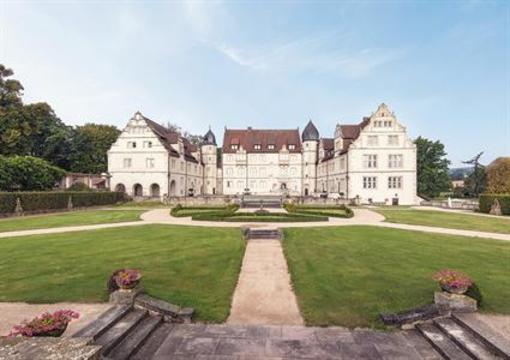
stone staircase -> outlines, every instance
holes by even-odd
[[[476,318],[475,314],[454,314],[450,316],[435,319],[430,322],[423,323],[416,326],[419,332],[433,347],[444,359],[478,359],[482,360],[489,359],[510,359],[510,338],[506,338],[492,330],[485,324]]]
[[[281,208],[282,200],[281,196],[266,196],[248,195],[244,195],[241,202],[241,207],[246,208]]]
[[[470,314],[454,315],[418,325],[416,329],[394,332],[385,332],[370,330],[352,330],[336,327],[323,328],[299,326],[217,325],[172,323],[165,315],[142,308],[136,305],[115,305],[94,322],[76,334],[75,337],[94,339],[92,345],[101,346],[101,359],[108,360],[132,359],[138,360],[187,359],[286,359],[416,359],[421,360],[462,359],[510,359],[510,340],[496,333]]]
[[[245,236],[246,240],[257,239],[262,239],[281,240],[283,236],[282,232],[280,229],[268,228],[249,228],[245,230]]]

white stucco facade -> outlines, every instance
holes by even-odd
[[[125,190],[129,195],[146,197],[215,195],[240,195],[247,192],[262,195],[328,196],[350,199],[357,198],[362,203],[391,203],[397,200],[399,204],[414,204],[418,201],[416,193],[416,147],[408,136],[406,127],[399,122],[394,114],[385,104],[381,104],[375,112],[357,125],[337,125],[333,138],[321,138],[313,123],[309,122],[300,137],[299,129],[273,130],[248,129],[240,130],[225,129],[225,133],[221,156],[217,156],[218,150],[214,134],[209,129],[201,145],[193,145],[179,135],[155,123],[138,113],[130,120],[108,153],[108,167],[111,178],[110,185],[112,189]]]

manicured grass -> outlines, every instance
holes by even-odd
[[[87,225],[135,221],[140,220],[140,215],[145,211],[141,210],[85,210],[83,211],[77,211],[62,213],[38,215],[33,215],[22,217],[15,217],[0,219],[0,232],[24,230],[70,226]]]
[[[375,210],[384,216],[387,222],[429,226],[480,231],[502,233],[510,234],[510,219],[502,218],[502,219],[483,216],[449,213],[444,211],[424,210],[379,210]]]
[[[338,325],[352,327],[384,327],[378,318],[379,312],[396,312],[433,302],[433,292],[439,288],[430,277],[437,271],[444,268],[458,269],[467,273],[474,279],[482,291],[484,298],[481,311],[510,314],[510,242],[426,233],[366,226],[352,226],[335,228],[304,228],[284,229],[284,248],[301,312],[308,325]]]
[[[0,301],[53,302],[67,301],[74,302],[90,302],[107,301],[106,281],[113,270],[124,267],[138,268],[143,274],[143,285],[149,294],[175,304],[195,307],[197,321],[223,322],[229,314],[231,298],[236,284],[244,250],[244,243],[239,229],[181,227],[161,225],[144,225],[141,226],[68,233],[9,238],[1,239],[0,248]]]
[[[131,201],[118,204],[112,206],[112,207],[125,208],[136,208],[149,209],[166,208],[170,208],[170,206],[165,204],[158,200],[144,200],[142,201]]]

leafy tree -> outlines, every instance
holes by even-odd
[[[418,194],[430,197],[437,197],[441,192],[450,191],[451,185],[448,167],[450,162],[446,157],[447,154],[444,145],[440,142],[427,139],[420,136],[414,142],[417,147],[417,182]]]
[[[0,190],[5,191],[32,191],[49,190],[53,189],[56,183],[65,175],[65,171],[52,165],[45,160],[29,156],[14,156],[8,157],[4,156],[0,156]]]
[[[94,124],[90,123],[85,125],[76,127],[74,131],[74,135],[72,140],[70,160],[70,169],[75,172],[92,173],[99,173],[107,171],[107,152],[111,146],[118,138],[120,132],[115,126]]]
[[[495,194],[510,194],[510,157],[500,157],[495,160],[486,168],[487,184],[487,192]]]
[[[5,108],[13,106],[20,106],[22,103],[21,98],[23,87],[18,80],[10,79],[6,79],[14,74],[14,73],[11,69],[7,68],[2,64],[0,64],[0,108]]]
[[[27,155],[40,157],[49,161],[55,165],[65,168],[70,167],[67,157],[69,153],[69,143],[72,133],[72,129],[64,124],[56,115],[51,107],[45,103],[23,104],[21,97],[23,88],[19,81],[7,78],[13,75],[13,71],[0,64],[0,155]]]

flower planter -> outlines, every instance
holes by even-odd
[[[461,287],[455,288],[450,286],[446,284],[442,284],[441,287],[443,291],[453,294],[461,295],[467,292],[468,288],[469,287]]]
[[[42,332],[40,333],[34,334],[34,336],[39,337],[59,337],[64,333],[67,328],[67,324],[66,323],[63,327],[46,332]]]

